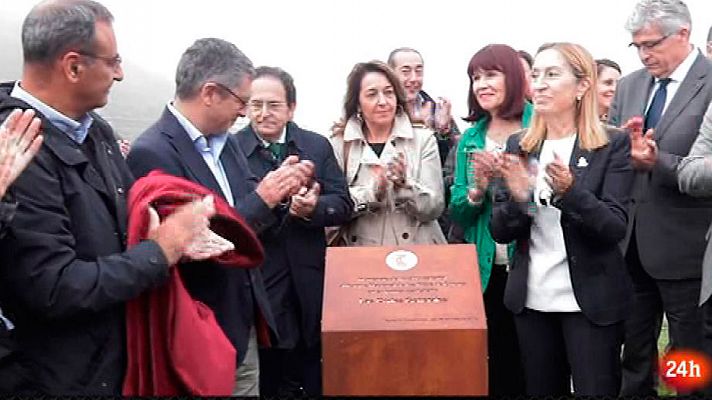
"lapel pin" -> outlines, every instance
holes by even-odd
[[[587,161],[584,157],[580,157],[578,160],[577,167],[586,167],[588,166],[588,162]]]

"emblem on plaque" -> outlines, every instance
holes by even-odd
[[[404,250],[397,250],[392,252],[387,255],[385,261],[387,266],[392,269],[398,271],[406,271],[411,269],[415,267],[418,262],[418,258],[416,254],[410,251]]]

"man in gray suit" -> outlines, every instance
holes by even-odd
[[[712,199],[712,103],[706,113],[698,136],[693,145],[688,156],[681,160],[678,166],[678,181],[680,191],[695,197]],[[712,356],[712,304],[709,300],[712,294],[712,243],[710,239],[712,235],[712,225],[705,236],[708,241],[702,264],[702,282],[699,303],[703,311],[703,348],[708,355]],[[707,389],[709,394],[712,387]]]
[[[645,67],[625,77],[620,82],[609,115],[609,123],[618,126],[627,123],[631,117],[639,116],[644,118],[644,133],[631,134],[631,160],[636,171],[627,234],[622,246],[634,285],[634,301],[630,316],[626,322],[623,364],[622,395],[655,395],[655,372],[657,365],[657,340],[663,313],[669,322],[672,347],[699,349],[702,341],[701,313],[697,305],[701,281],[701,261],[705,247],[705,233],[712,218],[712,200],[703,200],[679,193],[676,170],[681,159],[686,156],[697,136],[702,119],[712,97],[712,64],[690,42],[691,20],[687,6],[680,0],[640,0],[626,23],[626,28],[632,35],[630,46],[634,47]]]

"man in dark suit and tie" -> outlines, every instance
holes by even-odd
[[[261,179],[278,167],[286,157],[297,155],[298,159],[311,161],[314,165],[315,179],[311,186],[294,196],[289,203],[272,211],[278,222],[262,232],[260,238],[265,248],[266,258],[263,267],[263,276],[278,329],[279,339],[271,348],[260,350],[261,394],[268,396],[284,396],[307,394],[312,396],[321,395],[321,365],[320,328],[326,243],[324,227],[343,224],[350,219],[353,207],[344,176],[338,165],[332,148],[326,137],[300,128],[292,120],[296,106],[296,90],[292,77],[280,68],[259,67],[252,82],[249,115],[252,123],[236,135],[241,148],[247,157],[251,171]]]
[[[300,163],[296,157],[289,158],[260,182],[250,172],[245,157],[228,131],[237,118],[245,115],[254,70],[251,62],[234,44],[218,39],[200,39],[185,51],[179,63],[176,74],[176,92],[174,101],[168,105],[160,119],[136,140],[127,158],[129,166],[136,177],[141,177],[155,169],[199,183],[225,198],[248,222],[258,232],[272,225],[276,219],[271,209],[288,199],[309,182],[313,172],[309,163]],[[182,274],[191,295],[206,304],[214,311],[219,324],[237,350],[238,365],[234,395],[259,396],[259,363],[257,351],[257,338],[265,345],[269,344],[268,328],[276,329],[259,269],[248,270],[223,268],[213,263],[203,262],[182,266]]]
[[[703,116],[712,98],[712,64],[690,42],[691,19],[688,8],[680,0],[640,0],[625,27],[632,35],[630,46],[636,49],[645,67],[625,77],[620,81],[609,115],[609,123],[619,126],[627,123],[631,117],[642,116],[644,121],[643,133],[631,133],[631,160],[636,171],[627,234],[622,244],[634,286],[634,305],[627,321],[624,345],[622,395],[649,395],[655,393],[655,374],[657,363],[657,341],[664,312],[669,323],[672,348],[700,349],[702,336],[701,313],[697,306],[700,291],[701,263],[705,247],[705,232],[712,218],[712,200],[694,198],[679,192],[677,183],[676,168],[681,159],[686,156],[697,136]]]

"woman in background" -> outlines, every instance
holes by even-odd
[[[608,111],[613,100],[617,86],[618,81],[621,77],[621,70],[619,65],[614,61],[607,59],[596,59],[598,79],[597,91],[598,95],[598,110],[599,119],[606,124],[608,120]]]

